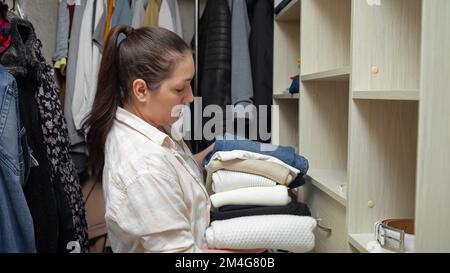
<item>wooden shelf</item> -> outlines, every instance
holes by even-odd
[[[299,93],[293,94],[287,93],[284,93],[280,94],[274,94],[273,97],[275,99],[299,99]]]
[[[420,86],[421,34],[421,10],[422,0],[396,0],[394,1],[383,1],[382,5],[376,7],[368,5],[365,1],[353,1],[352,34],[353,48],[352,57],[352,80],[353,90],[418,90]]]
[[[292,0],[287,6],[280,11],[280,13],[275,16],[275,20],[278,21],[299,21],[300,19],[300,0]]]
[[[450,238],[443,238],[450,219],[438,213],[430,213],[437,204],[441,207],[448,207],[450,186],[442,186],[450,170],[444,167],[450,154],[448,142],[448,123],[444,117],[449,113],[449,85],[448,48],[450,1],[403,0],[383,1],[381,5],[364,1],[342,0],[293,0],[275,17],[274,28],[273,104],[278,107],[272,116],[272,140],[274,144],[294,146],[310,163],[306,186],[299,188],[299,200],[309,206],[312,216],[319,219],[321,226],[332,229],[331,233],[322,228],[315,231],[316,252],[374,252],[367,248],[374,239],[373,231],[375,221],[397,217],[415,219],[416,233],[416,250],[430,251],[450,251]],[[286,88],[293,82],[289,77],[300,74],[301,96],[288,94]],[[384,248],[377,252],[392,253]]]
[[[340,68],[321,72],[304,75],[301,76],[301,79],[303,82],[308,81],[342,81],[349,80],[349,76],[351,71],[351,69],[348,65],[347,67]]]
[[[337,181],[342,182],[346,181],[346,171],[329,173],[323,172],[316,172],[313,170],[347,170],[348,138],[348,119],[349,97],[349,82],[302,82],[302,97],[300,101],[300,153],[308,159],[312,170],[308,173],[315,181],[317,186],[326,185],[323,190],[345,205],[346,204],[345,197],[334,194],[339,188],[332,189],[333,184],[329,184],[328,181]]]
[[[361,253],[369,253],[369,251],[367,248],[367,244],[372,241],[374,241],[374,234],[367,233],[365,234],[349,234],[348,236],[348,240],[350,244],[354,247]],[[381,248],[381,252],[379,253],[394,253],[394,252],[387,250],[388,249]]]
[[[450,227],[450,215],[444,208],[450,208],[450,185],[449,181],[450,171],[448,164],[450,160],[450,147],[449,143],[450,135],[450,94],[449,90],[450,82],[450,69],[448,60],[450,60],[450,41],[449,37],[450,29],[450,1],[431,1],[423,0],[422,48],[421,79],[421,91],[419,129],[418,162],[415,220],[415,243],[414,248],[417,253],[450,253],[450,236],[448,236],[448,227]]]
[[[278,107],[276,111],[272,111],[272,144],[279,145],[287,146],[291,146],[295,148],[298,153],[299,141],[299,99],[274,99],[273,105]]]
[[[300,55],[300,27],[299,22],[291,21],[285,21],[274,24],[274,45],[273,90],[280,93],[285,93],[286,88],[290,86],[292,82],[291,77],[300,74],[300,67],[297,62]]]
[[[402,100],[419,101],[420,99],[420,94],[419,90],[398,90],[394,91],[352,91],[353,99],[358,99],[379,100]]]
[[[308,175],[311,179],[311,183],[316,187],[328,194],[331,197],[337,201],[345,207],[347,202],[346,200],[347,176],[346,171],[342,170],[309,170]]]
[[[290,146],[295,147],[298,151],[299,143],[299,94],[290,94],[287,89],[292,83],[291,77],[300,74],[300,67],[297,62],[300,55],[300,0],[293,0],[275,17],[274,28],[273,84],[273,105],[278,107],[276,111],[272,111],[272,129],[271,133],[272,137],[272,143],[277,145]],[[277,4],[282,1],[276,1]]]
[[[351,15],[352,0],[315,0],[313,1],[302,1],[301,14],[301,68],[302,74],[307,75],[323,71],[331,71],[340,68],[351,66],[350,59]]]
[[[358,100],[353,102],[354,112],[353,110],[350,138],[349,142],[351,143],[349,159],[351,163],[348,169],[351,187],[349,187],[348,211],[349,219],[348,223],[349,233],[366,233],[372,231],[374,223],[380,219],[385,219],[397,216],[408,218],[414,218],[415,210],[416,169],[417,161],[418,103],[414,101]],[[373,207],[365,206],[369,201],[373,203]]]

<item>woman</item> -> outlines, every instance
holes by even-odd
[[[209,250],[206,245],[205,232],[209,224],[210,201],[202,180],[201,162],[212,147],[197,155],[193,156],[183,141],[177,141],[172,137],[170,127],[179,118],[171,115],[174,107],[191,103],[193,98],[190,82],[194,76],[195,70],[191,50],[187,44],[175,34],[162,28],[144,28],[136,29],[120,24],[111,30],[104,52],[99,73],[97,91],[91,114],[86,123],[88,130],[87,141],[90,154],[89,168],[94,175],[102,179],[106,203],[106,220],[110,242],[114,252],[230,252],[232,251]],[[126,35],[124,39],[118,43],[120,34]]]

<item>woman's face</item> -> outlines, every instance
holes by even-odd
[[[182,109],[176,106],[185,105],[191,103],[194,99],[191,86],[191,80],[193,79],[195,72],[195,68],[192,55],[184,55],[176,65],[175,69],[170,77],[163,82],[158,90],[148,92],[148,99],[142,112],[144,112],[145,119],[154,125],[161,127],[171,125],[178,120],[181,110]]]

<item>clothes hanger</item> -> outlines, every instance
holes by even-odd
[[[25,14],[20,1],[13,0],[12,8],[8,11],[23,19],[25,18]],[[4,2],[4,0],[1,1]]]

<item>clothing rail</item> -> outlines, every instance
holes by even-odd
[[[198,94],[198,73],[197,75],[198,69],[197,71],[198,67],[198,36],[199,30],[198,32],[199,18],[199,0],[195,0],[195,6],[194,25],[194,37],[195,43],[194,41],[195,47],[195,61],[196,75],[194,78],[194,95]]]

